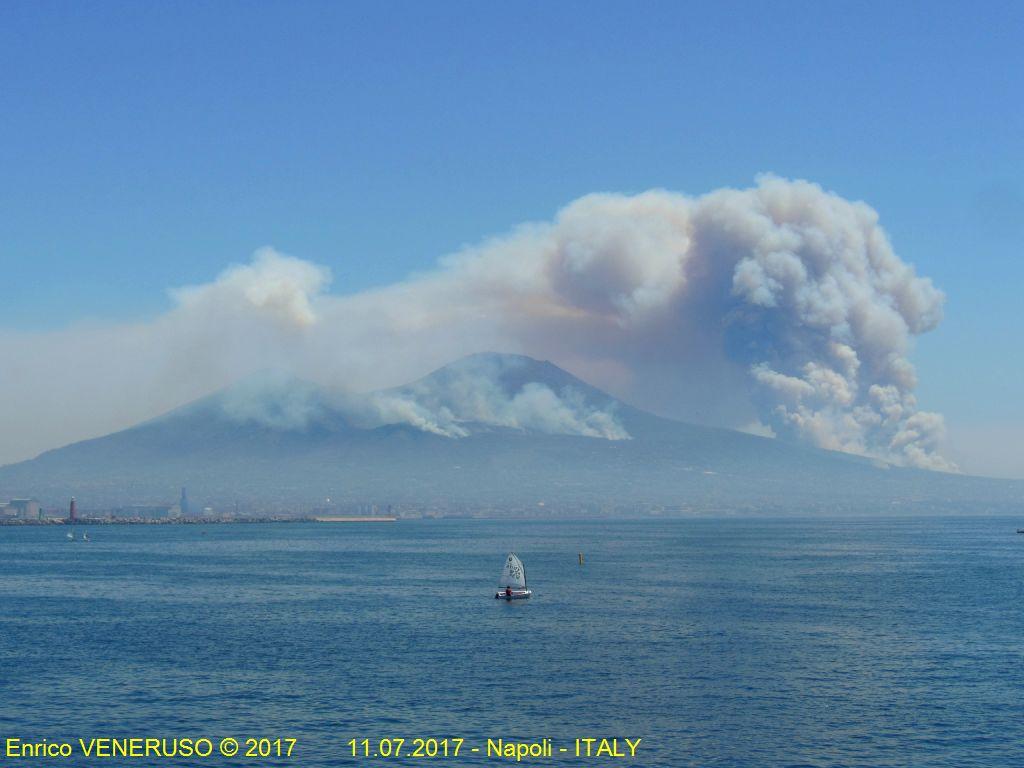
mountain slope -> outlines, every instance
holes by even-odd
[[[808,448],[728,430],[685,424],[655,416],[620,402],[552,364],[518,356],[486,354],[462,359],[406,386],[362,396],[345,396],[304,382],[267,379],[250,380],[130,429],[47,452],[30,461],[0,468],[0,496],[34,495],[47,504],[62,504],[72,494],[91,507],[173,500],[183,484],[197,503],[302,510],[332,500],[412,506],[563,507],[580,510],[661,506],[672,508],[799,510],[815,508],[891,510],[893,504],[1006,506],[1024,498],[1024,484],[887,467],[859,457]]]

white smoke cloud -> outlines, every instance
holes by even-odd
[[[575,435],[613,440],[629,439],[629,434],[617,418],[614,404],[597,404],[589,402],[583,392],[571,386],[554,387],[544,382],[530,381],[509,385],[507,376],[515,377],[524,362],[510,357],[472,356],[446,368],[442,379],[430,377],[396,390],[376,393],[355,401],[361,405],[364,423],[370,425],[406,422],[426,431],[450,437],[464,437],[471,433],[473,425],[497,426],[553,434]]]
[[[265,248],[250,264],[231,267],[210,284],[175,291],[175,308],[152,322],[37,333],[0,332],[0,356],[20,364],[0,377],[0,432],[19,437],[0,441],[0,459],[21,458],[40,448],[122,427],[263,368],[275,367],[353,391],[397,385],[465,354],[490,349],[516,351],[551,360],[637,404],[684,418],[737,427],[756,423],[765,432],[920,467],[954,469],[939,453],[943,432],[942,416],[917,410],[915,371],[908,358],[913,337],[931,329],[941,320],[943,294],[896,256],[871,207],[842,199],[811,183],[764,176],[750,189],[723,189],[696,198],[658,190],[635,195],[595,194],[573,201],[549,223],[531,224],[443,259],[435,271],[382,289],[347,295],[327,294],[328,270]],[[490,423],[528,425],[606,437],[621,436],[612,422],[574,405],[566,393],[540,387],[493,402],[482,396]],[[379,415],[455,435],[471,412],[427,408],[399,399],[378,402]]]
[[[373,394],[363,402],[355,401],[349,405],[363,426],[407,423],[421,430],[452,438],[465,437],[472,433],[473,424],[495,426],[553,434],[575,435],[614,440],[629,439],[629,434],[611,411],[591,408],[572,389],[557,393],[547,386],[531,383],[510,397],[491,388],[489,383],[481,382],[479,390],[491,390],[485,397],[494,398],[483,412],[454,412],[446,406],[431,408],[411,395]]]
[[[175,289],[170,292],[178,305],[178,314],[201,318],[206,323],[233,323],[239,320],[249,324],[254,316],[285,329],[301,330],[314,324],[315,316],[312,305],[314,298],[329,284],[331,277],[329,269],[301,260],[281,255],[269,247],[257,250],[249,265],[234,265],[225,270],[214,283]]]

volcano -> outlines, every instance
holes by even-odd
[[[185,485],[194,500],[217,508],[229,505],[268,511],[307,510],[327,503],[362,503],[414,508],[596,514],[628,511],[699,512],[899,512],[919,510],[992,511],[1022,503],[1024,483],[900,468],[870,458],[822,450],[726,429],[684,423],[651,414],[614,398],[551,363],[522,356],[487,353],[463,358],[405,386],[356,396],[295,379],[260,375],[126,430],[48,451],[34,459],[0,468],[0,496],[34,496],[47,505],[63,505],[73,494],[83,507],[97,508],[172,500]]]

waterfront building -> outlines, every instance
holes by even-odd
[[[36,520],[41,519],[41,508],[38,500],[29,498],[20,498],[18,499],[12,499],[5,503],[0,503],[0,517],[10,519]]]

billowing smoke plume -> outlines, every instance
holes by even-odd
[[[549,223],[532,224],[444,259],[434,272],[382,289],[349,295],[323,294],[330,275],[320,267],[264,249],[251,264],[231,268],[212,283],[175,292],[177,307],[151,324],[67,330],[53,334],[0,334],[0,354],[29,360],[18,379],[1,384],[2,418],[15,424],[30,410],[35,428],[71,439],[110,430],[269,366],[283,367],[299,376],[357,391],[397,385],[470,352],[507,349],[549,359],[637,405],[684,418],[735,427],[744,425],[818,445],[922,467],[953,469],[937,452],[944,432],[941,415],[916,410],[914,369],[907,357],[913,337],[935,327],[941,317],[943,294],[895,255],[872,208],[825,192],[814,184],[764,177],[752,189],[723,189],[697,198],[657,190],[633,196],[597,193],[572,202]],[[623,438],[614,421],[573,403],[563,393],[541,387],[492,401],[490,392],[469,393],[462,412],[441,408],[418,412],[403,398],[378,403],[381,418],[401,418],[442,433],[457,434],[461,422],[483,415],[493,423],[568,424],[580,433]],[[38,383],[53,361],[79,366],[82,390]],[[70,424],[58,425],[64,411],[43,406],[48,397],[51,405],[82,406]]]

